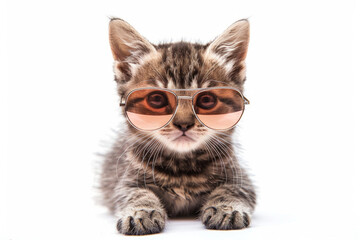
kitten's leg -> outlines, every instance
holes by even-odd
[[[216,188],[212,191],[204,205],[201,210],[201,219],[206,228],[211,229],[239,229],[248,227],[250,223],[252,213],[254,209],[255,205],[255,193],[252,191],[247,191],[237,186],[233,185],[223,185]]]
[[[119,218],[117,225],[117,230],[121,233],[129,235],[141,235],[148,234],[157,233],[161,232],[164,228],[167,215],[165,210],[162,206],[157,196],[151,191],[147,189],[135,188],[129,189],[122,189],[122,193],[121,200],[118,204],[118,206],[116,214]]]

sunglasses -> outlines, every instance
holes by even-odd
[[[192,110],[199,122],[210,129],[219,130],[226,130],[230,129],[236,125],[242,117],[246,104],[250,103],[248,99],[244,97],[238,89],[230,87],[219,87],[188,89],[168,89],[152,87],[145,87],[132,90],[127,94],[125,98],[121,98],[120,106],[125,106],[125,112],[127,119],[132,126],[140,130],[157,130],[162,128],[169,124],[176,114],[180,100],[190,100],[192,104]]]

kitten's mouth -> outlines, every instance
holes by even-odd
[[[175,139],[172,140],[174,141],[190,141],[195,142],[195,140],[185,134],[181,135],[180,136],[175,138]]]

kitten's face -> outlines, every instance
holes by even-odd
[[[196,118],[192,110],[191,101],[187,100],[180,100],[178,110],[175,116],[169,124],[163,128],[155,132],[155,137],[165,145],[171,150],[181,152],[186,152],[191,151],[197,149],[202,145],[208,144],[207,142],[211,137],[214,131],[211,130],[201,124]]]
[[[110,22],[110,41],[115,62],[114,66],[115,78],[118,84],[119,95],[123,96],[133,89],[141,87],[158,87],[172,89],[192,89],[219,86],[229,86],[236,87],[242,91],[243,84],[245,80],[245,59],[249,35],[249,26],[246,20],[238,21],[228,28],[224,33],[209,44],[204,45],[181,42],[154,46],[135,31],[129,24],[119,19],[115,19]],[[163,128],[150,132],[142,131],[141,135],[145,134],[154,138],[169,150],[184,153],[201,148],[211,148],[214,141],[222,139],[224,135],[232,134],[232,130],[219,132],[206,127],[199,122],[193,112],[190,100],[181,99],[175,116],[170,123]],[[191,96],[195,91],[180,92],[175,90],[177,94]],[[129,124],[130,129],[134,132],[140,132]]]

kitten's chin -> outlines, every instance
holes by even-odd
[[[180,136],[176,138],[165,143],[165,144],[170,150],[182,153],[190,152],[190,151],[194,150],[200,145],[199,142],[188,136]]]

